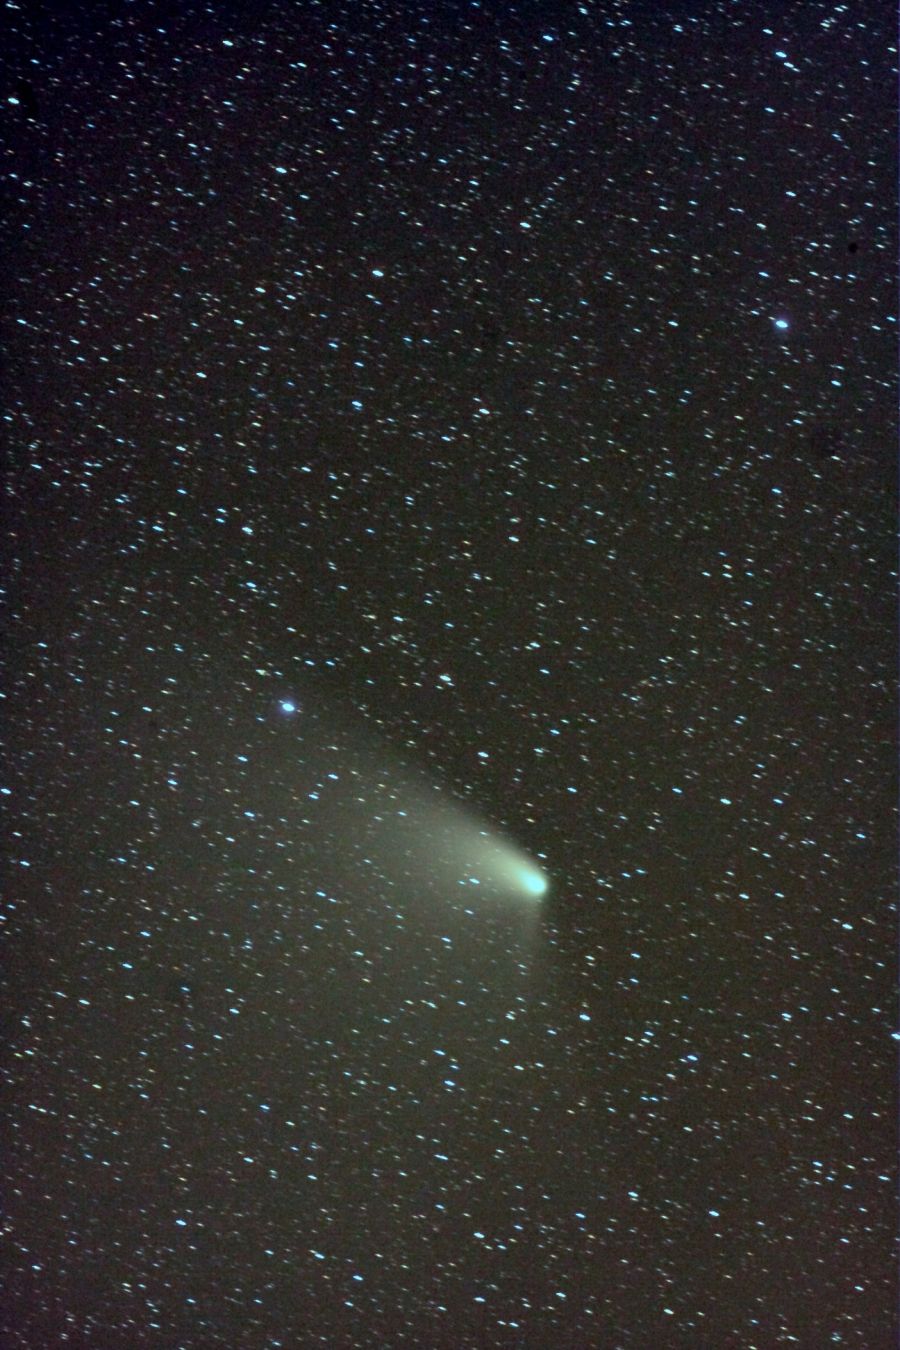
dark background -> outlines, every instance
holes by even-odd
[[[6,824],[4,1053],[7,1189],[3,1344],[12,1347],[802,1347],[895,1345],[895,956],[896,86],[889,12],[883,5],[281,3],[254,6],[126,4],[9,8],[5,78]],[[453,892],[368,846],[407,771],[543,865],[552,884],[528,933],[508,907],[462,916]]]

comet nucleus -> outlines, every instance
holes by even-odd
[[[541,871],[528,867],[521,869],[520,878],[522,886],[528,895],[539,897],[545,894],[548,885],[547,880]]]

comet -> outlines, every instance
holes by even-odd
[[[538,865],[525,854],[492,830],[486,829],[467,813],[455,808],[448,813],[448,818],[441,822],[445,841],[444,858],[434,860],[443,871],[456,870],[462,883],[481,886],[483,893],[535,901],[546,895],[549,884],[547,876]],[[427,833],[433,842],[439,831],[433,821]]]
[[[313,786],[283,814],[286,821],[299,810],[298,827],[315,825],[319,837],[336,841],[339,848],[317,854],[325,874],[342,854],[351,863],[358,855],[369,876],[378,876],[398,894],[447,901],[454,909],[461,901],[467,914],[477,898],[476,911],[489,914],[495,901],[530,914],[549,891],[549,879],[539,863],[485,817],[471,801],[464,802],[422,766],[404,763],[368,729],[326,707],[319,718],[307,715],[296,734],[303,749],[305,776]],[[300,697],[291,689],[279,702],[283,725],[301,722],[288,716],[300,708]],[[306,694],[304,708],[315,701]]]

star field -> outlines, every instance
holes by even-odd
[[[894,660],[896,549],[895,45],[883,7],[871,4],[419,3],[331,0],[249,6],[122,2],[45,11],[11,3],[4,91],[6,437],[4,1055],[7,1172],[2,1343],[10,1347],[292,1350],[296,1347],[812,1348],[896,1345],[896,794]]]

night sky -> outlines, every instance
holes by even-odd
[[[3,1080],[6,1087],[4,1348],[528,1347],[613,1350],[895,1346],[895,1091],[895,102],[892,7],[873,3],[378,3],[91,3],[44,8],[6,4],[4,345],[7,472]]]

